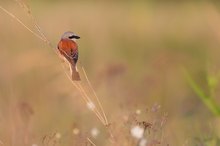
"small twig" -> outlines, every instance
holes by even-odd
[[[103,115],[105,120],[105,125],[108,125],[109,124],[105,113],[102,105],[95,91],[92,86],[90,81],[89,80],[87,75],[84,69],[84,67],[82,67],[82,70],[85,77],[87,81],[89,86],[93,93],[97,101]]]
[[[45,42],[47,41],[44,39],[39,35],[33,31],[28,27],[19,19],[14,15],[5,9],[0,5],[0,9],[1,9],[8,15],[14,19],[19,23],[30,32],[38,38]]]
[[[189,73],[188,73],[186,69],[184,69],[185,76],[189,85],[192,89],[198,96],[201,100],[207,107],[215,116],[220,116],[220,108],[217,104],[213,99],[214,98],[210,96],[205,94],[203,90],[199,86],[193,79]]]
[[[87,139],[93,146],[97,146],[96,145],[95,143],[91,141],[91,139],[87,137]]]
[[[110,136],[110,140],[113,144],[115,141],[115,139],[111,130],[110,125],[107,119],[105,112],[101,103],[96,93],[91,84],[91,82],[90,82],[86,73],[83,66],[82,65],[82,70],[85,77],[89,86],[93,93],[97,101],[103,115],[105,120],[105,124],[103,125],[105,125]]]
[[[91,100],[86,93],[84,89],[81,85],[81,83],[78,83],[77,81],[77,83],[80,88],[80,92],[88,99],[89,103],[93,103],[94,104]],[[93,111],[94,111],[99,118],[103,125],[105,125],[105,122],[99,111],[97,109],[95,105],[94,109],[90,109]]]
[[[65,70],[64,66],[63,65],[64,71],[66,75],[70,81],[77,89],[80,93],[83,98],[83,100],[87,103],[85,104],[89,103],[93,103],[84,90],[81,85],[82,84],[79,84],[73,81],[72,80],[71,78]],[[99,110],[98,112],[96,108],[93,110],[92,110],[104,126],[105,124],[104,119],[102,117],[99,112]]]
[[[27,13],[31,19],[31,20],[39,34],[38,34],[33,31],[28,27],[19,19],[14,15],[5,9],[0,5],[0,9],[1,9],[8,15],[14,19],[26,29],[38,38],[42,40],[44,42],[49,45],[50,49],[51,47],[55,53],[59,56],[59,55],[58,51],[55,50],[52,44],[47,38],[46,36],[41,29],[36,20],[31,13],[31,9],[27,6],[27,4],[22,1],[18,0],[15,0]],[[109,125],[109,124],[105,113],[102,105],[96,93],[91,84],[83,67],[82,66],[83,73],[85,76],[85,77],[90,89],[92,90],[92,92],[96,99],[98,103],[98,105],[101,111],[101,114],[100,112],[96,106],[92,110],[104,126],[105,125],[107,129]],[[88,95],[87,93],[80,82],[75,82],[73,81],[65,70],[65,68],[62,64],[62,66],[67,77],[80,93],[83,99],[86,103],[86,104],[91,103],[93,103],[91,99]],[[109,128],[108,130],[110,134],[111,138],[113,138],[113,136]]]
[[[52,44],[47,38],[43,31],[42,32],[41,28],[35,18],[33,17],[32,12],[29,6],[21,0],[15,0],[26,12],[30,18],[35,27],[38,32],[48,45],[52,48],[54,48]],[[54,52],[57,54],[58,54],[56,51]]]

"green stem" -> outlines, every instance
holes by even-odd
[[[215,116],[220,116],[220,106],[218,106],[216,102],[215,102],[211,96],[207,96],[199,86],[192,78],[189,73],[185,70],[184,70],[186,78],[190,86],[193,90],[198,96],[207,107]]]

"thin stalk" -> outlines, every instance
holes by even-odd
[[[84,69],[84,67],[82,67],[82,70],[87,81],[89,86],[93,93],[97,101],[103,115],[105,119],[106,125],[108,125],[109,124],[105,113],[102,105],[95,91],[92,86],[90,81],[89,80],[87,75]]]
[[[185,72],[184,70],[187,81],[188,82],[190,86],[193,90],[198,96],[201,100],[207,107],[215,116],[220,116],[220,108],[213,99],[213,97],[206,95],[196,82],[193,80],[189,73],[185,70]]]
[[[23,2],[19,0],[15,0],[27,13],[30,17],[32,22],[37,30],[39,34],[38,34],[33,31],[28,27],[18,18],[16,16],[5,9],[0,5],[0,9],[1,9],[8,15],[14,19],[26,29],[30,32],[35,36],[44,42],[49,45],[50,49],[51,47],[55,53],[59,56],[60,56],[58,52],[58,51],[55,50],[52,44],[47,38],[46,36],[41,29],[41,28],[38,24],[36,20],[31,13],[31,9]],[[94,109],[92,109],[92,110],[101,122],[102,124],[106,126],[108,125],[108,121],[106,117],[106,115],[101,104],[100,100],[99,100],[97,95],[92,87],[92,86],[88,78],[84,69],[83,67],[82,69],[90,88],[92,91],[98,103],[100,110],[101,108],[101,114],[99,111],[96,107],[96,105]],[[80,93],[83,99],[87,104],[89,103],[93,103],[91,99],[85,91],[81,83],[80,81],[80,83],[72,81],[70,77],[65,70],[64,66],[62,65],[63,68],[66,75],[71,82],[76,88]],[[113,136],[112,134],[109,130],[109,132],[112,138]]]
[[[0,9],[4,11],[4,12],[15,20],[30,32],[38,38],[42,40],[44,42],[46,42],[46,40],[39,35],[33,31],[28,27],[18,18],[7,10],[0,5]]]
[[[85,91],[84,90],[83,91],[81,87],[74,82],[72,80],[68,74],[65,70],[64,68],[64,70],[66,75],[71,82],[73,86],[74,85],[76,88],[80,93],[82,97],[86,104],[92,102],[91,99],[89,99],[86,95]],[[100,121],[101,121],[102,124],[106,124],[105,123],[102,117],[99,113],[99,112],[96,111],[98,110],[92,110]]]
[[[93,146],[97,146],[96,145],[94,142],[93,143],[91,139],[87,137],[87,139]]]

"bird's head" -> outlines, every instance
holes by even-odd
[[[70,31],[65,32],[62,36],[61,39],[69,39],[75,41],[77,40],[75,39],[80,39],[80,37],[74,33]]]

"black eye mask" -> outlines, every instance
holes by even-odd
[[[73,35],[68,38],[70,39],[74,39],[72,38],[79,39],[80,39],[80,37],[75,35]]]

